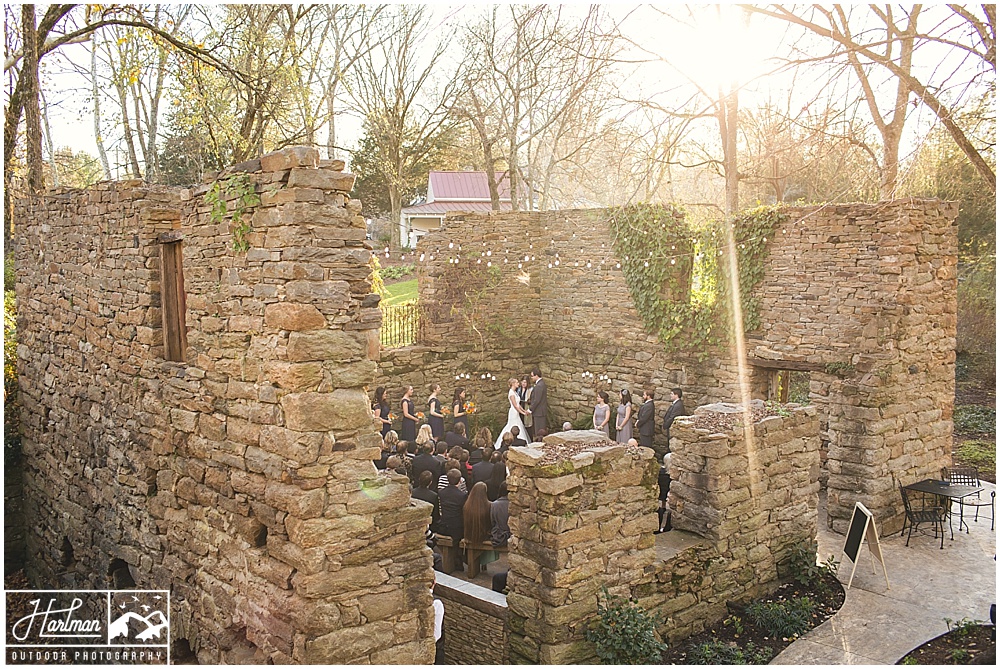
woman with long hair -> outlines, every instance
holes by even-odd
[[[616,442],[626,445],[633,435],[632,424],[632,398],[630,392],[626,389],[620,390],[620,404],[617,409],[616,428]]]
[[[493,439],[492,434],[489,428],[485,425],[478,430],[476,435],[476,439],[482,439],[483,443],[493,443]]]
[[[430,427],[435,440],[443,439],[444,433],[444,417],[441,400],[437,396],[441,389],[440,384],[432,384],[430,387],[430,395],[428,401],[428,413],[427,422]]]
[[[468,414],[466,410],[466,391],[462,386],[455,389],[453,401],[453,411],[454,425],[462,423],[465,427],[465,434],[469,436],[470,432],[468,421]]]
[[[512,377],[508,382],[509,388],[507,396],[508,400],[508,416],[506,425],[501,429],[500,434],[494,445],[495,450],[499,450],[501,446],[502,440],[504,434],[510,432],[512,427],[517,426],[520,434],[528,434],[522,420],[522,415],[529,415],[528,411],[522,408],[516,390],[519,383],[517,379]]]
[[[487,487],[488,499],[492,502],[496,500],[500,495],[500,485],[506,482],[507,474],[506,464],[504,460],[504,453],[498,451],[494,451],[491,457],[491,462],[493,465],[490,478],[487,482]]]
[[[412,399],[413,390],[413,386],[407,386],[401,401],[402,425],[400,439],[407,441],[414,441],[416,437],[416,426],[417,420],[414,403]]]
[[[433,435],[431,426],[429,424],[425,424],[420,427],[414,440],[418,448],[429,441],[433,441]]]
[[[522,407],[525,411],[529,411],[532,389],[528,375],[524,375],[521,379],[517,392]],[[533,425],[531,412],[522,415],[522,420],[527,432],[521,435],[522,438],[530,442],[533,433],[531,431]]]
[[[474,485],[469,493],[463,509],[463,517],[464,537],[468,544],[477,546],[490,541],[492,529],[491,508],[491,503],[488,497],[486,482],[479,482]],[[480,558],[480,564],[484,569],[487,564],[498,559],[500,554],[496,551],[492,550],[484,552]]]
[[[372,406],[373,414],[381,423],[380,433],[384,438],[391,429],[391,421],[390,414],[391,408],[386,395],[386,388],[382,386],[376,387],[374,402]]]

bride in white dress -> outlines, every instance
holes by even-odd
[[[518,385],[518,380],[512,377],[509,381],[508,403],[509,401],[508,419],[507,424],[501,429],[500,434],[495,443],[495,449],[499,450],[502,440],[504,434],[511,431],[512,427],[517,426],[519,430],[518,438],[527,439],[527,431],[523,423],[521,416],[530,413],[521,408],[520,401],[515,389]]]

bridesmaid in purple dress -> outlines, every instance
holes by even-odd
[[[621,402],[617,409],[616,430],[616,442],[623,444],[627,444],[628,440],[633,437],[632,422],[632,398],[630,392],[626,389],[622,389],[620,394],[621,396]]]

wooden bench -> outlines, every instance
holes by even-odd
[[[502,553],[508,553],[508,546],[495,548],[489,541],[472,545],[465,539],[461,540],[459,547],[455,547],[452,537],[444,535],[436,535],[436,547],[440,549],[442,557],[442,567],[444,572],[449,574],[454,571],[457,553],[458,549],[464,551],[466,555],[466,576],[470,579],[475,578],[480,572],[479,559],[484,552],[495,551]]]

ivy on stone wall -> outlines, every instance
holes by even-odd
[[[204,202],[211,206],[210,221],[214,224],[221,223],[226,216],[231,216],[231,227],[233,236],[232,249],[238,253],[244,253],[250,249],[249,236],[252,231],[252,226],[249,218],[243,218],[249,208],[260,205],[260,199],[248,174],[236,174],[223,181],[216,181],[204,196]],[[234,202],[231,213],[227,204],[230,199]]]
[[[731,330],[730,297],[725,225],[731,225],[736,246],[744,331],[754,330],[760,326],[760,304],[755,292],[763,277],[768,241],[772,238],[778,224],[786,218],[779,207],[761,207],[739,214],[731,221],[715,222],[700,230],[693,229],[676,207],[641,203],[616,210],[609,217],[613,245],[634,303],[648,331],[656,333],[669,352],[686,351],[704,360],[710,348],[724,342],[723,334]]]

